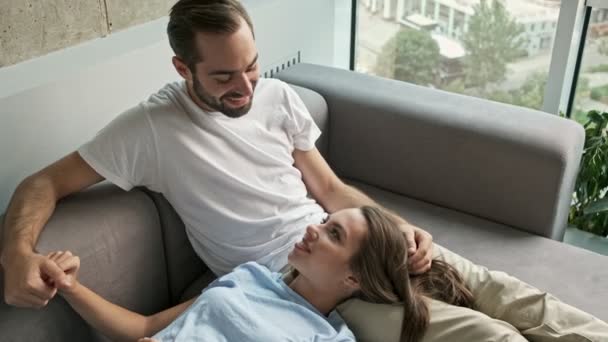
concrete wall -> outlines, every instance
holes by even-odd
[[[141,101],[168,82],[179,79],[170,62],[172,55],[165,33],[168,17],[158,19],[120,31],[102,38],[92,39],[77,45],[0,69],[0,213],[4,211],[17,184],[25,177],[72,151],[92,137],[95,133],[123,111]],[[300,51],[301,61],[348,68],[348,38],[350,21],[344,21],[351,9],[344,5],[349,0],[337,0],[340,4],[326,0],[242,0],[254,20],[261,71],[267,70]]]
[[[106,36],[114,32],[167,15],[170,8],[177,0],[37,0],[2,0],[0,7],[0,67],[14,64],[92,39]]]

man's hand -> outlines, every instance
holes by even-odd
[[[399,226],[405,233],[408,246],[407,252],[408,254],[408,263],[410,274],[420,274],[428,271],[431,267],[433,251],[433,239],[431,234],[420,228],[407,223],[404,223]]]
[[[7,304],[24,308],[41,308],[47,305],[49,300],[53,298],[57,292],[56,286],[49,286],[45,280],[52,278],[62,281],[65,276],[64,272],[52,261],[46,257],[36,253],[32,252],[28,254],[8,255],[3,258],[4,278],[4,299]]]
[[[52,261],[64,272],[64,276],[58,279],[50,278],[47,280],[47,284],[56,287],[62,295],[71,294],[79,284],[77,278],[80,265],[80,260],[78,256],[74,256],[70,251],[57,251],[49,254],[47,257]]]

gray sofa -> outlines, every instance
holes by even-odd
[[[294,85],[324,133],[318,143],[319,148],[338,175],[389,208],[432,233],[435,241],[477,263],[507,272],[603,319],[608,320],[608,257],[561,243],[585,134],[578,124],[549,114],[336,69],[306,64],[299,64],[278,74],[279,78]],[[38,251],[71,250],[82,258],[81,280],[109,300],[144,314],[153,313],[198,293],[214,277],[194,253],[186,237],[182,222],[162,195],[141,189],[124,192],[112,185],[103,183],[61,201],[39,240]],[[80,341],[105,339],[86,325],[58,296],[43,310],[16,309],[0,302],[0,341]]]

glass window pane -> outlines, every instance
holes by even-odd
[[[464,0],[363,0],[358,2],[357,39],[355,53],[355,71],[401,80],[421,85],[537,109],[541,109],[561,0],[520,0],[498,1]]]
[[[573,109],[571,116],[581,123],[586,123],[586,113],[591,110],[608,111],[608,9],[593,9],[591,13],[588,29],[586,36],[585,47],[578,78]]]

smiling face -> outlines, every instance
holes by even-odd
[[[241,18],[240,28],[236,32],[219,34],[215,33],[198,32],[195,37],[195,44],[198,49],[201,60],[190,68],[179,57],[174,57],[173,62],[178,73],[186,80],[189,92],[194,102],[206,111],[217,111],[234,118],[244,115],[251,109],[254,91],[259,78],[258,61],[258,55],[253,35],[245,20]]]
[[[356,285],[357,281],[353,275],[350,265],[352,257],[357,253],[367,232],[367,223],[360,209],[356,208],[350,208],[341,210],[330,215],[326,221],[322,223],[308,226],[302,241],[298,242],[288,257],[289,263],[304,277],[318,288],[330,288]]]

